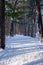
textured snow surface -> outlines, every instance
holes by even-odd
[[[43,43],[40,43],[39,38],[35,37],[37,38],[27,37],[29,36],[18,35],[13,36],[15,37],[6,37],[6,38],[5,42],[6,46],[5,50],[1,49],[0,50],[0,65],[43,65]]]

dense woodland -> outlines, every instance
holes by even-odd
[[[42,14],[43,8],[43,0],[2,0],[4,1],[0,0],[0,41],[1,39],[0,43],[0,47],[5,48],[5,36],[14,36],[16,34],[25,35],[35,37],[37,32],[39,32],[40,36],[43,37],[43,12]]]

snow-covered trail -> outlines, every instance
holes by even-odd
[[[22,36],[16,35],[18,36],[11,37],[7,37],[6,40],[6,46],[5,50],[0,50],[0,65],[43,65],[43,43],[40,43],[38,38],[33,38],[26,36]]]

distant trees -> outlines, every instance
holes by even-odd
[[[8,9],[8,11],[6,10],[6,12],[5,12],[7,16],[10,16],[12,18],[11,29],[10,29],[10,35],[12,35],[13,36],[14,35],[14,27],[15,27],[15,33],[16,33],[16,29],[18,29],[18,26],[20,27],[19,25],[16,25],[16,24],[21,24],[22,25],[23,24],[25,28],[24,28],[24,35],[30,35],[30,36],[34,36],[35,33],[36,33],[36,18],[35,17],[36,17],[35,10],[36,10],[36,7],[38,12],[40,12],[40,14],[37,15],[38,16],[38,27],[39,27],[39,32],[42,31],[42,22],[39,22],[39,19],[40,19],[40,21],[41,21],[41,12],[39,11],[40,10],[40,3],[39,0],[16,0],[14,1],[14,0],[11,0],[11,2],[10,1],[5,1],[6,5]],[[27,23],[29,24],[27,25]],[[41,34],[43,33],[41,32]],[[20,32],[20,30],[19,31]],[[39,16],[40,16],[40,17]],[[28,21],[27,21],[28,20]],[[14,24],[15,23],[15,24]],[[16,27],[17,27],[17,28]],[[20,28],[19,28],[20,29]],[[41,28],[41,29],[40,29]]]
[[[15,26],[16,26],[16,23],[18,23],[22,25],[23,24],[25,28],[24,28],[24,35],[26,35],[26,34],[28,35],[29,34],[29,27],[28,26],[32,24],[28,24],[28,26],[27,25],[26,23],[29,23],[30,21],[29,21],[29,17],[31,17],[33,15],[33,11],[34,11],[34,3],[33,0],[32,1],[31,0],[16,0],[14,1],[12,0],[12,3],[10,3],[9,1],[5,1],[5,2],[9,10],[10,10],[10,12],[8,11],[8,12],[6,12],[6,15],[12,17],[13,20],[11,24],[11,30],[10,30],[10,35],[14,35],[13,33],[14,33],[14,23],[15,23]],[[27,28],[28,27],[28,30],[26,30]],[[34,18],[33,16],[32,18]],[[31,33],[31,30],[30,33]],[[28,20],[28,22],[27,21]],[[33,28],[33,26],[32,27]],[[26,32],[28,32],[26,33]],[[27,26],[27,27],[26,26]],[[15,28],[16,28],[16,27]]]
[[[4,49],[5,47],[5,12],[4,14],[5,10],[5,1],[4,0],[0,0],[0,47]]]
[[[14,35],[14,21],[16,23],[17,20],[18,20],[18,16],[19,16],[23,13],[21,11],[17,11],[16,8],[18,1],[19,0],[14,0],[16,1],[12,0],[11,3],[9,1],[5,1],[6,5],[9,10],[8,11],[6,10],[5,14],[7,15],[5,16],[11,17],[12,21],[11,25],[10,34],[12,37]],[[17,25],[15,23],[15,26]]]

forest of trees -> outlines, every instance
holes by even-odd
[[[24,35],[32,35],[33,30],[32,29],[33,29],[33,25],[35,25],[37,23],[35,22],[35,12],[34,12],[35,5],[33,1],[31,2],[31,0],[30,1],[27,0],[26,2],[25,0],[16,0],[15,3],[14,3],[14,0],[12,0],[12,2],[10,3],[8,1],[6,3],[7,4],[7,7],[9,5],[9,7],[11,12],[10,13],[8,12],[6,13],[7,16],[10,16],[10,18],[12,18],[14,20],[12,21],[11,26],[10,26],[11,28],[10,28],[11,30],[10,30],[10,35],[13,35],[17,33],[19,34],[24,34]],[[19,26],[19,23],[23,28],[22,28],[22,31],[20,27],[19,28],[17,26]],[[16,30],[18,28],[18,31]],[[29,29],[30,29],[30,32],[29,32]],[[12,3],[14,4],[12,5]],[[34,20],[34,22],[32,22]],[[31,23],[33,24],[31,25]],[[10,7],[10,6],[12,6]],[[12,12],[12,11],[14,11]],[[22,24],[24,24],[22,25]],[[14,29],[14,28],[16,28]],[[21,33],[21,32],[23,32]],[[34,14],[33,14],[34,13]],[[30,28],[29,28],[30,27]],[[20,28],[20,29],[19,29]],[[32,28],[32,29],[31,28]],[[14,30],[15,30],[15,31]],[[21,31],[20,31],[21,30]],[[26,33],[27,32],[27,33]],[[8,34],[8,33],[7,34]]]
[[[38,30],[40,34],[41,37],[43,37],[43,25],[42,20],[41,7],[43,7],[43,2],[42,4],[43,0],[0,0],[0,47],[4,49],[5,47],[5,36],[9,36],[8,35],[12,36],[16,34],[21,34],[29,36],[35,37],[37,32],[37,23],[38,25]]]

